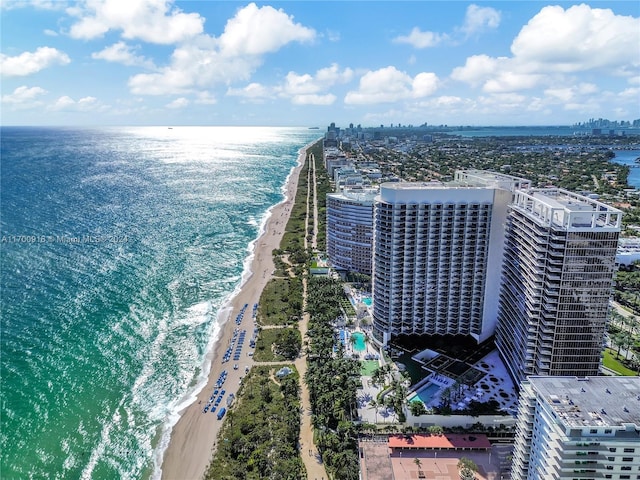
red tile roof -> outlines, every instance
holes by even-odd
[[[389,435],[388,444],[390,448],[437,449],[461,449],[465,448],[486,449],[490,449],[491,445],[486,435],[480,434],[450,434],[434,435],[424,434],[402,435]]]

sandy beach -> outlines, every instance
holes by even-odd
[[[253,305],[258,303],[262,291],[271,277],[274,270],[272,251],[278,248],[295,198],[299,175],[305,160],[306,150],[311,144],[305,147],[298,156],[298,163],[287,180],[285,200],[274,207],[266,223],[264,231],[255,244],[254,255],[250,269],[252,273],[242,286],[240,292],[231,300],[231,311],[222,328],[221,335],[211,354],[211,367],[206,386],[198,393],[196,401],[180,412],[180,418],[173,428],[168,447],[164,455],[162,466],[162,478],[169,480],[196,480],[201,479],[211,459],[218,433],[223,422],[217,419],[217,413],[203,413],[203,408],[211,395],[215,384],[221,372],[226,369],[228,376],[223,387],[227,393],[237,393],[241,379],[245,374],[245,368],[253,366],[253,359],[246,354],[252,350],[247,343],[253,333],[254,321],[252,314]],[[235,328],[247,331],[247,339],[239,361],[232,360],[222,364],[222,357],[231,342]],[[244,305],[248,305],[240,326],[234,321]],[[237,371],[233,368],[235,363],[239,364]],[[226,396],[221,406],[226,406]]]

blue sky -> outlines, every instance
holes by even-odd
[[[256,125],[301,126],[398,124],[501,125],[563,125],[598,117],[625,121],[640,118],[640,1],[575,2],[511,1],[483,2],[435,1],[302,1],[268,2],[137,0],[91,0],[71,2],[60,0],[1,0],[1,125]]]

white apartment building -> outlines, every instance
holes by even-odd
[[[327,194],[326,201],[327,229],[327,252],[330,265],[336,269],[371,275],[372,271],[373,208],[374,199],[378,192],[378,189],[345,189],[340,192]]]
[[[346,157],[345,154],[336,147],[325,147],[323,151],[324,159],[324,164],[329,176],[333,177],[335,169],[340,168],[353,167],[353,162]]]
[[[615,261],[622,216],[620,211],[590,198],[555,188],[517,191],[506,218],[506,239],[496,335],[496,345],[515,382],[519,383],[530,375],[563,376],[567,375],[590,376],[598,374],[615,268]]]
[[[520,480],[561,480],[606,479],[628,480],[640,478],[640,377],[561,377],[531,376],[521,385],[511,477]]]
[[[373,275],[373,299],[374,339],[385,345],[392,337],[403,334],[470,335],[480,343],[491,336],[495,331],[504,235],[503,221],[513,193],[503,189],[466,184],[432,182],[428,183],[401,183],[382,183],[374,208]]]

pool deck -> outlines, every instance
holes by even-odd
[[[471,401],[485,402],[492,399],[498,401],[501,410],[511,414],[515,414],[518,399],[514,385],[496,349],[474,364],[474,368],[484,373],[481,379],[470,387],[463,385],[459,396],[454,397],[452,404],[452,410],[465,410]],[[455,383],[454,379],[440,373],[432,373],[427,377],[428,382],[418,387],[417,392],[426,387],[429,383],[438,385],[442,388],[432,396],[426,407],[434,407],[441,403],[441,393],[445,388],[450,387]]]
[[[518,399],[515,387],[497,351],[494,350],[472,365],[475,369],[485,374],[471,387],[462,386],[459,395],[452,402],[452,410],[457,411],[465,410],[472,401],[485,402],[492,399],[498,402],[502,411],[514,415],[516,411]],[[362,388],[358,390],[358,412],[361,421],[372,423],[383,423],[395,420],[395,414],[384,407],[372,408],[368,403],[373,399],[377,398],[380,388],[371,384],[371,377],[361,376]],[[380,366],[384,363],[378,349],[370,342],[365,342],[365,349],[360,351],[354,349],[349,336],[355,332],[368,333],[371,337],[370,328],[359,328],[353,329],[346,328],[345,348],[348,356],[357,355],[361,360],[365,360],[365,355],[378,355]],[[431,407],[439,405],[441,401],[441,393],[445,388],[453,386],[456,380],[440,372],[433,372],[428,377],[428,383],[436,384],[441,387],[439,391],[435,392],[426,406]],[[351,289],[350,299],[353,305],[365,305],[370,314],[371,307],[364,304],[363,299],[370,297],[369,293]],[[430,353],[424,352],[425,357],[424,361],[438,356],[437,352]],[[418,389],[423,388],[422,384]]]

